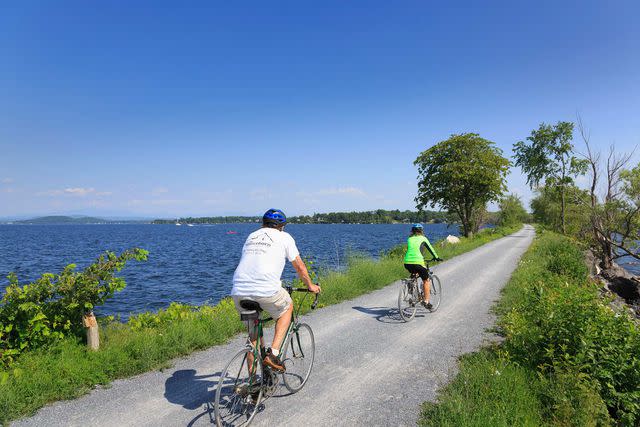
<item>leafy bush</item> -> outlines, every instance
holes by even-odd
[[[507,299],[509,306],[503,304],[501,310],[504,314],[499,322],[506,336],[503,348],[507,357],[514,362],[539,371],[545,375],[560,375],[566,372],[576,373],[585,380],[580,384],[593,384],[615,419],[624,425],[633,425],[640,420],[640,332],[636,323],[624,312],[614,312],[600,296],[598,287],[588,280],[582,254],[570,240],[556,235],[544,234],[540,240],[535,242],[531,252],[522,262],[525,266],[514,274],[512,282],[517,297],[511,296]],[[573,388],[576,393],[583,389],[577,385]]]
[[[124,252],[118,256],[111,252],[107,252],[99,257],[96,261],[81,272],[77,272],[74,264],[69,265],[59,274],[46,273],[32,283],[20,286],[16,274],[9,275],[9,285],[0,302],[0,367],[10,365],[21,352],[39,347],[68,335],[78,335],[83,331],[82,316],[104,302],[126,286],[125,280],[115,276],[125,265],[128,260],[146,260],[148,252],[141,249],[134,249]]]

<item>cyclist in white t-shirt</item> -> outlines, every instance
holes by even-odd
[[[320,286],[312,283],[305,265],[300,256],[294,240],[291,235],[285,232],[286,216],[280,209],[270,209],[264,214],[262,228],[250,234],[244,244],[240,261],[233,277],[233,286],[231,295],[239,312],[245,311],[239,303],[243,300],[250,300],[255,301],[276,320],[275,331],[271,348],[267,350],[264,363],[275,370],[283,372],[285,368],[279,357],[279,352],[283,338],[287,331],[291,321],[293,308],[291,297],[281,284],[281,276],[287,259],[291,262],[301,280],[311,292],[317,293],[321,290]],[[256,345],[256,337],[254,333],[250,337],[253,345]]]

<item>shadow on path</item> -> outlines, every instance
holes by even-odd
[[[165,382],[165,388],[164,397],[170,402],[182,406],[186,409],[192,410],[197,409],[213,400],[220,372],[209,375],[197,375],[194,369],[175,371]],[[207,378],[213,378],[208,381]]]
[[[379,307],[368,307],[354,306],[353,309],[372,316],[378,321],[384,323],[405,323],[400,314],[397,308]],[[420,309],[416,314],[416,318],[426,316]]]

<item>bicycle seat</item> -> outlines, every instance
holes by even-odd
[[[240,307],[247,311],[241,311],[240,316],[241,320],[246,321],[251,321],[259,318],[259,314],[262,310],[258,302],[251,300],[241,300],[239,303]]]
[[[251,311],[260,311],[262,310],[258,302],[252,300],[244,299],[239,302],[240,307],[246,310]]]

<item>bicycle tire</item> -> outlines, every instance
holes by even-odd
[[[256,362],[256,370],[253,375],[249,374],[248,355],[253,356],[253,350],[248,348],[240,351],[230,360],[220,375],[215,395],[214,409],[216,424],[219,427],[231,425],[238,426],[248,426],[256,415],[263,396],[263,366],[260,357]]]
[[[282,375],[285,387],[292,393],[298,392],[306,383],[310,375],[313,365],[315,357],[315,343],[313,331],[310,326],[304,323],[299,323],[286,341],[282,354],[282,360],[286,370]]]
[[[399,313],[402,319],[406,322],[412,321],[415,316],[417,309],[417,302],[415,294],[415,291],[418,285],[418,281],[416,280],[413,285],[413,290],[411,293],[409,290],[409,283],[403,280],[400,287],[399,291],[398,300],[398,307]]]
[[[441,302],[442,294],[442,289],[440,280],[436,274],[432,274],[430,278],[430,284],[431,282],[430,291],[430,301],[432,305],[431,312],[435,312],[439,307]]]

